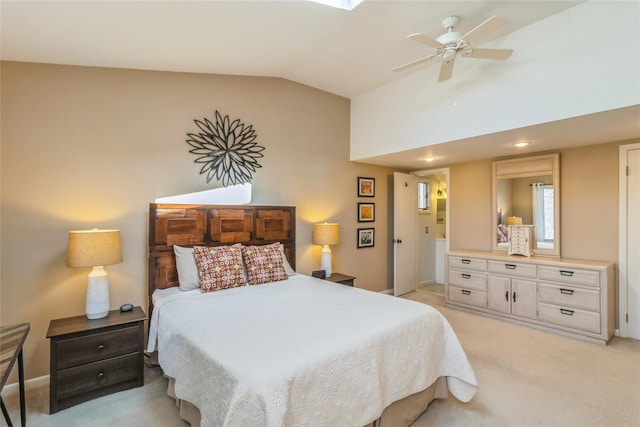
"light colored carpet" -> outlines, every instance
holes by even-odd
[[[440,289],[421,289],[404,297],[431,305],[443,313],[455,330],[475,371],[480,387],[472,402],[464,404],[451,397],[433,402],[427,411],[414,423],[412,427],[441,426],[469,426],[514,427],[518,426],[573,427],[583,426],[616,427],[640,425],[640,341],[615,338],[606,347],[446,308]],[[48,416],[48,386],[36,388],[27,392],[27,426],[44,426],[127,426],[182,427],[188,424],[178,418],[178,411],[173,402],[166,394],[166,382],[158,368],[146,368],[145,386],[90,401]],[[4,397],[15,425],[19,425],[19,409],[16,395]]]

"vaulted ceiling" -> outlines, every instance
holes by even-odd
[[[74,65],[204,73],[280,77],[348,98],[356,97],[428,67],[437,67],[436,63],[429,62],[403,72],[392,72],[394,67],[433,53],[432,48],[406,39],[407,34],[421,32],[434,39],[443,33],[442,19],[454,14],[461,18],[456,30],[464,34],[491,16],[500,15],[508,19],[508,25],[489,35],[483,42],[489,42],[579,5],[584,1],[431,1],[425,0],[391,1],[366,0],[352,11],[337,9],[306,0],[284,1],[22,1],[1,0],[0,5],[0,54],[2,60]],[[640,113],[636,105],[628,114],[592,117],[579,123],[564,120],[561,128],[573,139],[595,143],[640,136],[639,125],[633,123]],[[415,170],[416,152],[392,154],[375,159],[374,163]],[[557,139],[559,127],[536,126],[513,133],[513,138],[544,140],[552,135]],[[485,157],[494,138],[489,134],[482,144]],[[448,142],[449,149],[458,152],[462,143]],[[435,77],[426,85],[438,85]],[[501,141],[512,135],[502,135]]]

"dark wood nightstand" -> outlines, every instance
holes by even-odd
[[[341,273],[335,272],[334,271],[330,277],[324,279],[330,281],[337,283],[344,284],[342,285],[354,286],[354,281],[357,277],[346,275]]]
[[[133,311],[123,312],[116,310],[110,311],[106,318],[89,320],[85,315],[50,321],[47,336],[50,340],[50,414],[89,400],[123,390],[143,386],[144,382],[143,360],[144,340],[144,322],[147,318],[141,307],[134,307]]]

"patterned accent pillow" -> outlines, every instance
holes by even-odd
[[[235,246],[212,247],[203,247],[195,246],[193,249],[201,285],[202,292],[209,292],[246,285],[246,280],[243,270],[241,246]]]
[[[255,285],[264,283],[285,280],[289,278],[284,268],[279,243],[257,246],[243,246],[242,251],[247,270],[247,273],[250,285]]]

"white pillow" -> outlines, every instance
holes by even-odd
[[[174,244],[174,249],[179,286],[182,291],[186,291],[196,289],[200,287],[200,282],[193,249],[192,247],[182,247]]]
[[[282,258],[285,271],[288,276],[295,275],[296,273],[290,265],[288,261],[284,252],[284,248],[283,244],[280,244],[280,250]]]

